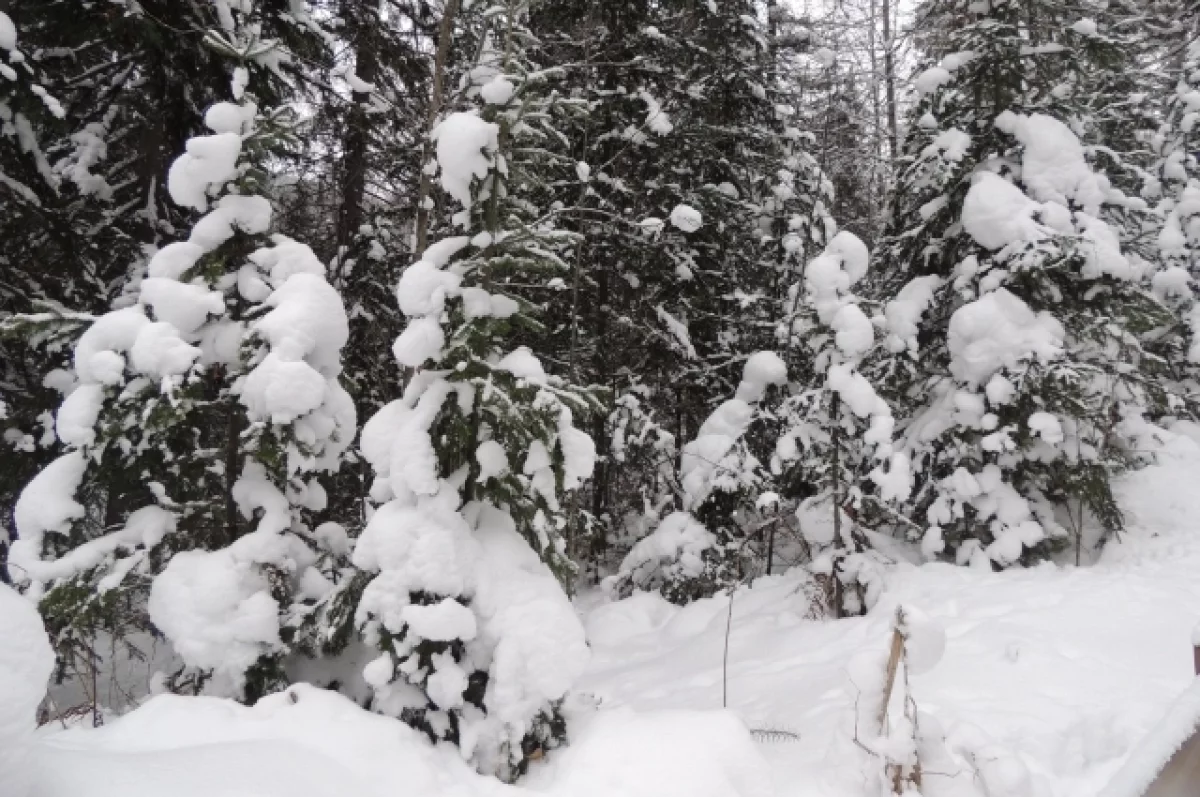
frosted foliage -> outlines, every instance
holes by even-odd
[[[753,404],[762,399],[768,386],[782,384],[787,378],[786,368],[779,356],[771,352],[760,352],[748,359],[735,398],[723,402],[702,424],[695,438],[684,447],[680,464],[680,478],[683,489],[685,509],[695,509],[708,498],[719,479],[740,477],[743,466],[738,456],[729,456],[747,429],[755,414]]]
[[[74,498],[87,466],[87,460],[81,451],[71,451],[59,457],[37,474],[23,490],[14,507],[13,516],[19,537],[13,544],[9,560],[20,564],[21,555],[35,559],[39,557],[42,537],[48,532],[66,533],[70,521],[83,517],[84,509]]]
[[[737,392],[737,398],[750,402],[762,400],[768,387],[782,385],[787,379],[787,367],[777,353],[769,351],[762,351],[749,356],[743,368],[743,376]]]
[[[180,241],[168,244],[154,254],[147,267],[147,276],[175,279],[179,279],[187,270],[192,268],[206,252],[205,248],[189,241]]]
[[[508,514],[486,504],[469,505],[461,514],[448,494],[386,503],[374,514],[352,556],[357,567],[378,575],[368,584],[358,610],[358,623],[377,623],[396,635],[406,628],[409,636],[446,641],[460,639],[488,665],[487,718],[464,719],[470,729],[463,750],[484,768],[505,763],[495,760],[503,743],[516,744],[530,728],[535,715],[550,701],[560,699],[582,671],[588,656],[581,625],[553,575],[521,537]],[[448,659],[437,665],[427,684],[430,695],[442,708],[457,707],[466,683],[457,664]],[[409,598],[414,592],[450,596],[430,606],[414,606]],[[378,695],[385,697],[396,688],[389,679],[376,678]]]
[[[27,797],[33,778],[30,749],[33,742],[37,708],[46,694],[47,685],[55,666],[55,657],[36,607],[8,586],[0,582],[0,717],[0,778],[6,797]],[[0,36],[4,27],[0,23]]]
[[[264,233],[269,229],[272,216],[272,209],[269,201],[260,196],[231,195],[222,196],[215,208],[197,222],[189,237],[189,242],[200,247],[205,251],[212,251],[230,239],[238,231],[253,235]]]
[[[433,129],[430,136],[436,143],[436,154],[442,188],[465,208],[469,208],[472,203],[471,185],[473,180],[485,178],[492,165],[492,155],[498,147],[499,125],[485,121],[475,114],[463,112],[456,112],[450,114]]]
[[[508,514],[487,504],[472,508],[478,513],[474,531],[481,551],[479,580],[474,603],[481,618],[481,637],[494,643],[486,703],[489,713],[506,724],[510,741],[516,742],[527,731],[534,714],[551,701],[561,698],[582,674],[589,657],[582,625],[555,577],[521,537]]]
[[[323,269],[307,247],[291,247],[291,240],[277,238],[273,249],[285,248],[283,257],[261,257],[272,268],[272,277],[279,287],[268,296],[264,304],[273,309],[250,325],[250,330],[266,342],[270,349],[242,383],[240,399],[252,418],[285,424],[304,419],[297,429],[298,437],[323,452],[330,466],[350,442],[355,421],[351,402],[336,380],[340,370],[341,350],[348,338],[349,326],[339,293],[324,279]],[[299,465],[294,461],[288,464],[292,470]]]
[[[849,231],[843,230],[834,235],[826,247],[826,253],[836,255],[841,258],[841,266],[849,278],[849,284],[853,285],[867,275],[870,254],[868,249],[861,239]]]
[[[890,415],[890,410],[885,403],[876,393],[870,382],[849,364],[841,364],[830,367],[827,376],[827,382],[830,389],[836,392],[856,416],[863,418],[874,415]]]
[[[918,349],[917,336],[921,319],[931,304],[935,291],[941,286],[943,279],[935,275],[929,275],[915,278],[905,285],[897,295],[885,307],[885,316],[889,333],[887,344],[889,350],[896,352],[905,351],[914,352]]]
[[[237,174],[237,161],[241,152],[242,138],[236,133],[229,132],[206,136],[193,137],[187,142],[186,152],[173,162],[168,175],[168,191],[175,204],[201,211],[207,210],[209,188],[233,179]]]
[[[211,316],[222,315],[226,309],[223,295],[204,286],[180,282],[173,279],[148,277],[141,282],[139,301],[151,309],[156,319],[170,324],[185,335],[193,335]]]
[[[336,375],[339,369],[340,353],[348,338],[348,324],[340,295],[322,276],[303,272],[289,276],[268,298],[264,304],[273,309],[264,316],[252,323],[250,328],[264,337],[273,349],[283,357],[293,359],[304,358],[317,369],[328,375]]]
[[[273,535],[285,531],[291,524],[291,507],[286,497],[271,481],[263,465],[255,461],[247,459],[243,466],[242,472],[232,487],[231,493],[241,515],[248,520],[253,519],[258,511],[262,513],[258,520],[257,531],[266,535]]]
[[[497,441],[487,441],[479,445],[476,451],[476,457],[479,467],[478,481],[483,482],[495,476],[502,476],[510,470],[506,452],[503,447]]]
[[[110,573],[98,581],[98,590],[102,593],[118,585],[130,567],[140,561],[141,553],[134,553],[138,548],[149,549],[175,530],[176,522],[173,513],[156,506],[147,506],[130,513],[124,527],[82,543],[58,559],[46,560],[31,558],[26,550],[19,550],[11,561],[16,563],[25,579],[29,580],[35,594],[40,591],[40,585],[71,578],[91,569],[106,566],[106,562],[115,557],[117,563],[109,566]],[[128,553],[128,557],[119,557],[124,552]]]
[[[835,316],[851,300],[849,289],[866,275],[869,262],[869,252],[863,242],[851,233],[843,231],[834,236],[821,254],[808,263],[805,273],[805,288],[808,299],[817,313],[822,324],[832,324]]]
[[[10,17],[2,12],[0,12],[0,49],[11,51],[16,50],[17,40],[17,31]]]
[[[447,298],[456,293],[461,281],[460,276],[445,271],[430,261],[423,259],[409,266],[402,274],[397,287],[397,297],[401,311],[409,318],[440,313]]]
[[[943,85],[949,82],[952,78],[950,72],[941,66],[936,66],[924,70],[917,78],[915,84],[917,91],[921,94],[929,94],[934,92]]]
[[[259,248],[249,256],[249,260],[267,277],[271,285],[278,288],[284,284],[293,274],[306,274],[324,278],[327,270],[310,248],[306,245],[279,234],[271,236],[272,245]]]
[[[408,605],[401,612],[402,621],[416,634],[422,638],[439,641],[449,641],[457,639],[469,641],[475,638],[477,634],[476,617],[470,608],[452,599],[447,598],[435,604],[429,605]]]
[[[646,106],[647,111],[645,125],[656,134],[660,136],[666,135],[672,132],[674,127],[667,113],[662,109],[661,105],[649,92],[642,90],[637,93]]]
[[[670,216],[670,220],[673,226],[686,233],[696,232],[701,227],[703,222],[701,213],[697,209],[685,204],[680,204],[673,209]]]
[[[411,319],[392,347],[393,354],[400,365],[410,368],[420,367],[428,360],[437,359],[446,342],[440,320],[433,315]]]
[[[253,122],[256,109],[251,105],[244,106],[228,102],[219,102],[209,107],[205,113],[205,125],[216,134],[241,134],[249,124]]]
[[[140,308],[132,307],[110,312],[97,319],[80,337],[76,344],[73,359],[76,375],[82,381],[88,382],[93,381],[112,384],[120,381],[120,370],[117,371],[115,380],[106,364],[111,361],[106,355],[112,352],[124,352],[133,346],[138,334],[147,321]]]
[[[857,305],[849,304],[839,310],[834,317],[831,325],[835,332],[835,341],[837,346],[846,357],[854,358],[859,357],[867,352],[874,342],[874,328],[871,322]]]
[[[480,88],[480,95],[486,103],[494,105],[506,105],[514,94],[515,88],[512,82],[501,76],[496,76]]]
[[[565,406],[561,409],[558,423],[559,445],[562,454],[563,490],[574,490],[592,476],[597,458],[596,446],[591,436],[576,427],[570,410]]]
[[[1040,208],[1039,204],[1030,199],[1016,186],[994,173],[984,171],[976,177],[968,192],[963,206],[962,217],[963,228],[979,245],[991,250],[1001,249],[1011,244],[1037,240],[1045,236],[1033,216]]]
[[[279,644],[279,606],[271,596],[269,583],[258,564],[255,547],[265,544],[283,547],[283,538],[276,536],[264,540],[255,533],[243,538],[228,548],[212,552],[196,550],[176,553],[152,585],[148,605],[151,622],[168,638],[177,653],[189,666],[213,670],[222,687],[233,694],[240,690],[245,671]]]
[[[56,415],[55,430],[60,440],[68,446],[77,447],[89,446],[95,442],[95,425],[101,409],[104,396],[104,388],[98,384],[83,384],[78,387],[63,401]]]
[[[130,364],[137,373],[156,378],[179,375],[187,372],[202,354],[202,349],[184,342],[179,335],[179,331],[173,325],[163,322],[150,322],[143,326],[129,351]]]
[[[1061,352],[1065,334],[1061,324],[1046,312],[1034,313],[1020,298],[1001,288],[958,309],[950,319],[948,344],[952,359],[950,366],[951,373],[959,380],[977,386],[985,384],[992,375],[1003,368],[1014,368],[1023,360],[1035,359],[1045,362],[1057,357]]]
[[[1083,148],[1077,137],[1063,122],[1044,114],[1021,115],[1006,111],[998,116],[995,123],[997,127],[1013,136],[1023,145],[1021,179],[1033,197],[1040,202],[1053,202],[1063,205],[1074,202],[1090,215],[1099,215],[1101,205],[1108,196],[1110,188],[1107,178],[1093,172],[1085,160]]]
[[[455,508],[433,498],[422,498],[416,505],[397,499],[384,504],[372,516],[355,547],[352,560],[361,570],[383,574],[368,585],[359,609],[360,622],[372,615],[391,631],[398,632],[403,626],[403,610],[409,601],[408,593],[420,591],[443,595],[470,594],[478,551],[471,537],[469,526]]]
[[[539,359],[528,347],[521,346],[506,355],[496,365],[497,369],[509,372],[519,379],[523,379],[532,384],[546,384],[547,377]]]
[[[672,574],[693,578],[700,576],[704,569],[703,553],[716,544],[716,537],[701,524],[689,512],[673,512],[661,521],[651,534],[639,541],[630,551],[623,561],[620,568],[621,573],[630,575],[636,583],[643,583],[645,571],[657,570],[668,566]]]

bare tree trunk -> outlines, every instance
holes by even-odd
[[[368,93],[353,92],[344,141],[341,182],[341,197],[336,228],[336,244],[340,259],[351,248],[364,218],[364,201],[370,141],[370,118],[364,106],[371,100]],[[376,29],[380,22],[373,10],[371,0],[342,0],[342,16],[352,37],[355,50],[355,73],[363,82],[374,83],[378,72],[378,40]]]
[[[453,36],[455,19],[459,9],[461,0],[447,0],[440,25],[433,75],[433,85],[427,119],[427,133],[431,131],[437,122],[443,99],[446,64]],[[418,256],[427,246],[429,219],[429,209],[427,205],[430,200],[432,184],[431,176],[424,170],[434,155],[432,141],[427,138],[425,143],[422,164],[421,180],[417,199],[416,252]]]
[[[890,0],[881,0],[882,28],[884,52],[884,75],[888,124],[889,167],[894,165],[898,152],[897,113],[895,86],[894,44],[891,26],[892,7]]]

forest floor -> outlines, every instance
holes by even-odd
[[[1162,453],[1160,464],[1125,476],[1118,487],[1129,530],[1087,567],[1052,564],[994,574],[944,565],[899,563],[889,570],[885,595],[866,617],[833,621],[805,619],[808,603],[798,574],[767,577],[737,592],[730,621],[728,595],[678,608],[647,594],[611,604],[589,595],[579,602],[593,649],[592,665],[580,688],[600,703],[600,710],[573,706],[574,741],[514,788],[477,776],[449,749],[433,749],[397,723],[369,714],[336,695],[301,686],[247,708],[218,699],[159,697],[99,730],[43,728],[33,749],[34,797],[375,797],[549,793],[563,797],[766,797],[873,797],[880,763],[855,741],[856,702],[862,695],[853,659],[886,651],[895,606],[916,607],[945,629],[945,651],[935,666],[910,678],[924,733],[946,739],[937,758],[926,761],[922,793],[928,797],[1079,797],[1097,795],[1193,679],[1191,634],[1200,614],[1200,448],[1183,437]],[[727,622],[730,629],[727,667],[723,666]]]

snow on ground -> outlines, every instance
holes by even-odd
[[[343,697],[301,685],[247,708],[225,700],[160,696],[98,730],[42,728],[31,749],[32,797],[337,797],[447,796],[658,797],[875,797],[870,772],[880,765],[854,742],[856,689],[851,659],[886,650],[896,605],[919,608],[945,629],[945,653],[934,667],[911,676],[910,690],[927,734],[940,728],[951,755],[926,764],[925,797],[1089,797],[1101,791],[1192,682],[1191,632],[1200,617],[1200,539],[1191,527],[1200,513],[1200,447],[1181,436],[1168,445],[1159,465],[1123,477],[1119,490],[1130,531],[1088,568],[1052,565],[993,573],[941,564],[897,564],[889,573],[886,595],[868,616],[834,622],[805,619],[808,606],[798,574],[767,577],[736,593],[730,639],[727,712],[722,710],[722,657],[729,598],[720,596],[680,609],[648,593],[610,604],[592,594],[580,602],[594,655],[580,688],[600,703],[598,712],[581,696],[570,707],[574,743],[542,763],[516,788],[476,775],[451,748],[433,748],[400,723],[367,713]],[[753,742],[745,727],[798,734]]]
[[[642,715],[629,711],[583,711],[575,728],[575,744],[516,787],[476,774],[451,746],[431,747],[419,733],[392,719],[367,712],[339,694],[299,684],[247,707],[225,699],[159,695],[129,714],[99,729],[44,729],[31,758],[35,784],[28,797],[418,797],[518,797],[545,794],[551,797],[597,797],[601,795],[717,797],[768,797],[771,783],[764,763],[742,724],[728,712],[673,711]]]
[[[1163,464],[1124,477],[1120,490],[1129,530],[1122,543],[1110,546],[1094,567],[1077,568],[1052,565],[993,574],[944,564],[899,565],[890,573],[885,597],[868,616],[834,622],[805,620],[807,604],[798,578],[788,575],[761,579],[735,597],[729,657],[728,704],[750,727],[799,733],[801,739],[760,744],[770,763],[778,797],[854,797],[867,794],[867,755],[853,742],[856,690],[849,677],[851,659],[865,649],[885,649],[896,603],[915,606],[939,621],[947,633],[946,651],[938,666],[911,679],[913,699],[942,726],[952,747],[970,748],[979,759],[996,756],[1015,774],[1012,785],[990,797],[1090,797],[1102,789],[1142,737],[1152,730],[1192,679],[1191,631],[1200,618],[1200,540],[1193,527],[1200,514],[1200,448],[1182,438],[1163,457]],[[679,609],[647,594],[591,610],[586,623],[593,649],[592,666],[582,685],[608,705],[647,710],[721,708],[723,644],[729,603],[724,595]],[[976,795],[973,771],[927,772],[926,795]]]

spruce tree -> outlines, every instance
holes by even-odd
[[[576,569],[566,554],[572,492],[591,474],[595,453],[592,440],[574,424],[594,409],[594,400],[560,375],[551,374],[523,340],[539,340],[538,304],[555,299],[549,283],[570,278],[567,261],[578,237],[560,228],[548,184],[574,172],[574,164],[559,153],[558,120],[578,105],[554,92],[551,73],[535,66],[539,43],[528,31],[528,4],[516,2],[470,11],[461,18],[462,37],[477,42],[479,57],[464,69],[455,100],[430,133],[436,155],[436,180],[448,198],[452,215],[434,228],[460,233],[437,239],[401,276],[396,293],[407,324],[392,350],[408,377],[403,397],[383,407],[364,427],[362,448],[376,475],[372,496],[379,504],[354,548],[353,561],[369,579],[358,597],[347,591],[341,603],[358,602],[353,622],[380,654],[363,672],[374,708],[457,746],[480,770],[509,780],[566,737],[560,702],[587,659],[586,644],[564,592]]]
[[[914,109],[887,237],[881,249],[872,296],[885,303],[890,356],[877,358],[867,370],[895,406],[907,409],[901,421],[903,450],[911,457],[915,487],[908,511],[921,526],[925,554],[1002,567],[1044,556],[1073,537],[1080,557],[1084,524],[1095,521],[1107,534],[1119,530],[1123,521],[1110,487],[1114,473],[1137,462],[1139,419],[1168,411],[1161,359],[1145,350],[1144,337],[1172,323],[1170,313],[1144,288],[1140,264],[1123,253],[1118,234],[1103,218],[1107,207],[1128,205],[1128,198],[1092,167],[1078,136],[1078,96],[1063,86],[1084,60],[1058,4],[964,3],[946,1],[930,5],[931,18],[948,20],[939,37],[938,59],[915,79],[922,99]]]
[[[237,9],[205,41],[232,65],[231,101],[213,104],[203,118],[211,134],[192,138],[165,178],[173,201],[203,214],[188,237],[158,249],[115,307],[91,322],[73,346],[71,380],[55,419],[57,436],[69,449],[27,485],[14,511],[18,535],[9,560],[16,578],[39,603],[62,656],[85,654],[100,631],[121,638],[139,630],[163,633],[187,667],[168,684],[253,698],[285,683],[283,663],[295,625],[330,586],[320,572],[323,539],[307,522],[327,501],[316,475],[336,469],[355,432],[354,406],[337,380],[347,329],[340,298],[326,280],[325,269],[308,247],[271,231],[272,160],[294,140],[289,108],[257,107],[257,78],[286,56],[279,42],[262,38],[257,12]]]

